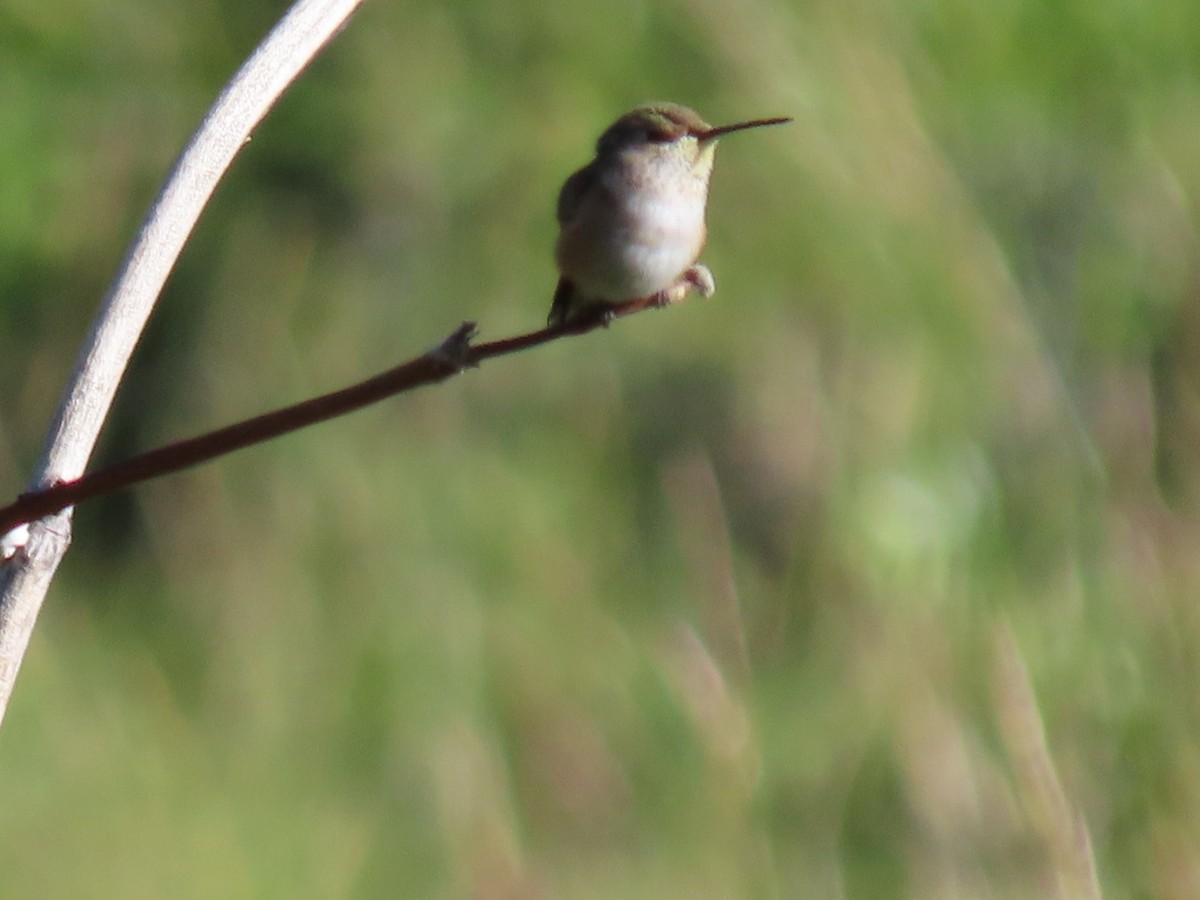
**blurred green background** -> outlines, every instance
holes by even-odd
[[[793,114],[796,124],[722,141],[708,213],[717,295],[491,364],[458,379],[78,510],[75,543],[46,604],[0,737],[0,894],[4,897],[824,898],[1195,897],[1200,894],[1200,280],[1195,199],[1200,188],[1200,6],[1192,0],[969,3],[853,0],[616,0],[600,4],[371,1],[258,129],[198,226],[139,349],[95,458],[101,463],[360,379],[430,346],[467,318],[489,339],[538,327],[549,308],[555,193],[611,118],[648,98],[684,101],[715,122]],[[165,173],[219,90],[286,5],[242,0],[8,0],[0,11],[0,480],[6,499],[23,487],[84,332]]]

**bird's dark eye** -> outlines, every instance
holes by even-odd
[[[626,127],[622,128],[614,127],[603,133],[597,144],[597,152],[603,154],[616,152],[629,145],[634,145],[645,142],[647,138],[643,129]]]
[[[654,143],[669,143],[675,138],[670,130],[666,128],[652,128],[647,131],[647,140]]]

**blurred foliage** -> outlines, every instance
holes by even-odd
[[[646,98],[685,101],[713,121],[790,113],[796,124],[723,141],[711,198],[709,250],[718,296],[489,365],[451,382],[78,510],[75,543],[46,606],[0,738],[0,895],[7,897],[1084,897],[1200,897],[1200,324],[1196,201],[1200,183],[1200,8],[1193,0],[958,3],[935,0],[695,0],[570,4],[370,2],[256,132],[201,222],[150,324],[97,455],[106,461],[365,377],[427,347],[469,318],[490,338],[538,326],[549,307],[555,191],[611,118]],[[0,486],[19,492],[88,323],[164,174],[220,88],[285,7],[281,2],[9,0],[0,15]]]

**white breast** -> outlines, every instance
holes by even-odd
[[[581,203],[577,215],[562,229],[556,254],[562,271],[583,294],[598,300],[618,301],[651,295],[672,285],[697,258],[705,239],[706,179],[695,182],[667,179],[651,184],[644,182],[632,186],[626,170],[618,167],[606,173],[594,196]]]

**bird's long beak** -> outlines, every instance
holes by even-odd
[[[699,140],[705,142],[713,140],[723,135],[733,132],[748,129],[787,123],[792,121],[792,117],[776,117],[772,118],[756,119],[733,124],[713,127],[696,135]]]

